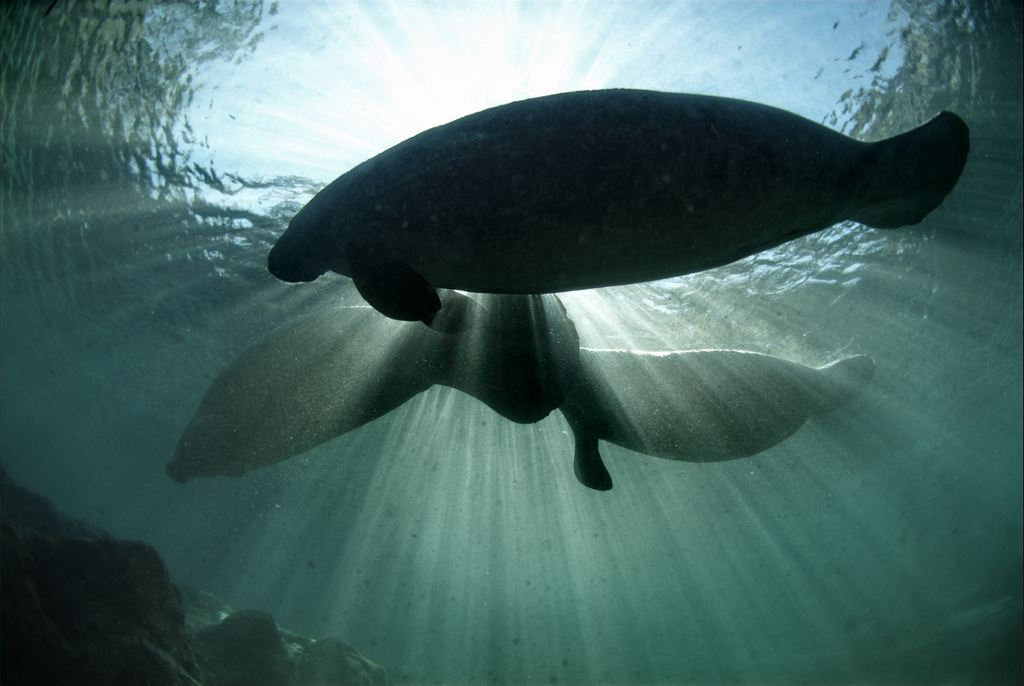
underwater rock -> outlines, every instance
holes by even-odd
[[[3,648],[3,684],[145,684],[198,685],[199,669],[184,629],[184,618],[180,599],[157,552],[146,543],[113,539],[55,538],[4,522],[2,526],[2,557],[0,561],[0,642]]]
[[[56,509],[51,501],[20,486],[11,481],[4,470],[0,467],[0,511],[3,521],[12,524],[54,537],[112,538],[107,532],[89,522],[65,515]]]
[[[339,685],[343,684],[386,685],[393,683],[386,669],[362,656],[352,647],[333,636],[318,641],[297,635],[278,626],[270,614],[253,610],[243,610],[229,614],[221,620],[211,624],[204,624],[199,618],[190,618],[185,622],[198,628],[190,631],[201,670],[203,683],[207,686],[246,686],[250,684],[297,685]],[[192,600],[202,600],[201,604],[186,603],[186,616],[199,612],[209,619],[212,615],[201,608],[211,608],[212,596],[191,591],[185,594]],[[221,603],[219,609],[229,609]]]
[[[0,644],[2,648],[2,683],[6,686],[94,684],[136,686],[142,684],[185,686],[231,684],[289,686],[296,684],[392,684],[388,672],[334,637],[317,642],[280,628],[269,614],[252,610],[235,612],[211,594],[189,589],[178,591],[157,551],[143,542],[118,540],[96,526],[61,514],[48,500],[11,483],[1,468],[0,535]]]
[[[351,684],[388,685],[393,683],[387,671],[382,667],[366,659],[350,646],[339,639],[332,637],[328,637],[312,644],[303,651],[296,666],[296,684],[304,686],[314,686],[322,684]]]
[[[252,684],[288,684],[294,681],[294,668],[273,617],[267,613],[254,610],[244,610],[231,614],[218,624],[199,631],[194,640],[197,655],[203,674],[203,683],[209,686],[246,686]]]
[[[204,628],[218,624],[234,611],[224,601],[209,593],[182,585],[178,587],[181,595],[182,603],[185,614],[185,625],[186,631],[191,638]]]

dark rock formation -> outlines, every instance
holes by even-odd
[[[218,624],[225,618],[233,612],[232,608],[220,599],[209,593],[193,589],[186,586],[179,587],[185,614],[185,626],[188,634],[192,639],[201,629]]]
[[[198,684],[199,669],[184,627],[184,615],[178,590],[171,582],[164,563],[152,547],[142,542],[116,540],[96,526],[62,515],[49,501],[12,483],[0,469],[0,515],[3,521],[0,543],[0,643],[3,651],[2,680],[4,684]]]
[[[221,620],[210,624],[213,596],[186,590],[186,622],[200,666],[203,684],[207,686],[247,686],[253,684],[282,684],[302,686],[357,684],[364,685],[393,684],[387,670],[368,660],[338,638],[331,637],[315,641],[280,628],[269,614],[253,610],[245,610],[228,614]],[[217,613],[222,614],[231,609],[221,603]]]
[[[105,684],[191,686],[327,684],[392,684],[389,674],[334,637],[316,642],[279,628],[269,614],[252,610],[231,613],[230,607],[207,593],[176,588],[156,550],[142,542],[117,540],[96,527],[61,515],[48,500],[12,484],[0,469],[0,547],[0,644],[3,652],[0,681],[4,686]]]
[[[195,645],[204,673],[204,682],[209,686],[247,686],[253,684],[288,684],[294,682],[294,668],[273,617],[267,613],[254,610],[243,610],[230,615],[218,624],[202,629],[195,637]]]
[[[296,684],[304,686],[315,686],[321,684],[389,684],[393,683],[388,673],[384,668],[369,661],[354,649],[337,638],[329,637],[316,642],[306,648],[299,657],[296,667]]]
[[[0,467],[0,516],[4,522],[35,531],[55,538],[68,537],[78,537],[100,539],[111,539],[110,534],[94,524],[63,514],[46,498],[33,493],[10,481],[5,471]]]
[[[110,539],[54,538],[4,522],[2,526],[2,555],[0,559],[0,641],[3,652],[2,672],[3,684],[198,684],[199,669],[184,629],[184,617],[179,595],[156,551],[145,543]]]

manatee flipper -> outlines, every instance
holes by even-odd
[[[390,318],[405,321],[422,321],[429,326],[434,316],[441,309],[441,300],[436,291],[424,277],[403,261],[391,256],[382,247],[368,246],[353,242],[347,247],[353,281],[360,295],[375,309]]]
[[[611,477],[600,455],[597,436],[587,430],[572,426],[575,441],[574,472],[579,482],[585,486],[595,490],[604,491],[611,490],[613,485]]]
[[[937,207],[955,186],[966,163],[970,148],[969,129],[960,117],[950,112],[943,112],[930,121],[913,130],[886,140],[869,144],[858,166],[873,180],[864,198],[865,209],[858,212],[851,218],[872,228],[889,229],[916,224]]]

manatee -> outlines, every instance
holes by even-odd
[[[169,475],[180,484],[196,476],[235,476],[291,458],[386,414],[437,383],[469,393],[509,420],[522,423],[537,422],[562,404],[577,372],[579,342],[576,330],[556,296],[544,295],[466,297],[453,292],[442,292],[446,306],[431,328],[385,319],[366,307],[330,309],[304,316],[277,329],[241,353],[210,385],[166,468]]]
[[[539,294],[650,281],[718,267],[848,219],[883,230],[919,223],[956,185],[969,153],[969,129],[957,115],[945,111],[918,128],[881,142],[864,143],[779,108],[733,99],[689,94],[617,89],[565,93],[519,101],[478,112],[419,134],[356,166],[324,188],[296,214],[267,256],[270,273],[288,282],[312,281],[329,270],[350,277],[367,303],[393,319],[430,322],[442,305],[435,288],[499,294]]]
[[[526,424],[540,421],[562,404],[570,388],[576,383],[579,357],[579,340],[577,332],[560,300],[555,295],[476,295],[477,306],[470,311],[475,316],[463,334],[441,338],[439,362],[434,365],[434,383],[456,388],[482,401],[497,413],[514,422]]]
[[[574,471],[580,483],[597,490],[612,489],[612,479],[599,454],[598,439],[652,456],[690,462],[724,461],[752,456],[773,446],[795,433],[809,417],[833,411],[859,395],[874,375],[874,362],[867,356],[852,356],[817,369],[771,356],[732,350],[712,350],[660,353],[584,349],[580,351],[579,379],[560,408],[575,437]]]

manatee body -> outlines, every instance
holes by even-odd
[[[579,340],[577,332],[560,300],[555,295],[502,295],[484,294],[464,300],[475,305],[466,309],[466,321],[457,335],[443,336],[437,346],[439,361],[434,366],[432,382],[460,390],[476,398],[507,419],[519,423],[533,423],[541,420],[563,403],[570,389],[576,382],[579,365]],[[409,327],[420,331],[426,327],[416,325]],[[452,300],[446,297],[445,310]],[[431,329],[437,329],[436,319]],[[439,318],[448,316],[446,311]]]
[[[876,228],[894,228],[919,222],[955,187],[969,152],[969,129],[959,117],[948,112],[909,132],[881,142],[863,143],[781,109],[729,98],[635,90],[600,90],[567,93],[520,101],[476,113],[414,136],[348,171],[317,194],[294,218],[268,255],[269,271],[285,281],[310,281],[329,270],[352,277],[360,293],[374,308],[395,319],[430,321],[441,305],[435,287],[475,292],[537,294],[649,281],[717,267],[848,219]]]
[[[748,457],[772,447],[796,432],[809,417],[832,411],[858,396],[874,375],[874,362],[867,356],[852,356],[818,369],[756,353],[724,350],[654,353],[581,349],[579,379],[560,409],[573,431],[575,442],[574,469],[580,483],[598,490],[609,490],[613,483],[598,451],[599,438],[650,456],[693,462],[713,462]]]
[[[307,315],[275,330],[243,352],[211,383],[167,466],[168,475],[180,483],[197,476],[235,476],[291,458],[388,413],[435,384],[448,385],[478,398],[504,417],[522,423],[537,422],[563,403],[577,371],[579,342],[576,331],[556,296],[485,296],[474,300],[453,292],[443,292],[445,307],[432,328],[384,319],[368,308],[340,308]]]
[[[178,442],[173,459],[167,465],[167,472],[179,484],[198,476],[241,476],[247,472],[293,457],[391,411],[431,385],[434,361],[433,350],[422,356],[417,333],[408,329],[432,330],[383,318],[367,308],[350,308],[343,312],[332,310],[306,316],[276,330],[240,354],[209,386],[194,416]],[[367,336],[376,341],[368,346]],[[383,346],[376,339],[389,341]]]

